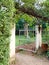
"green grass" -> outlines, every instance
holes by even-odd
[[[19,36],[17,35],[15,39],[17,40],[15,40],[16,42],[16,46],[22,45],[23,44],[27,44],[31,43],[35,41],[35,37],[28,38],[28,39],[23,35]]]
[[[34,42],[35,42],[35,37],[28,38],[28,39],[23,35],[18,36],[18,34],[15,39],[16,39],[16,46],[18,46],[24,44],[28,44]],[[48,34],[46,38],[46,34],[43,34],[42,37],[42,42],[47,43],[49,44],[49,36]]]

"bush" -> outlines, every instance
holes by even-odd
[[[0,65],[9,65],[9,49],[10,51],[9,46],[10,40],[9,42],[10,38],[10,31],[12,26],[10,26],[14,23],[11,21],[15,20],[13,18],[14,7],[13,6],[13,1],[11,0],[0,0]]]
[[[47,54],[48,60],[49,58],[49,51],[48,49]]]

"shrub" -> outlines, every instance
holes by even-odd
[[[11,22],[15,19],[13,19],[13,15],[14,9],[13,0],[0,0],[0,65],[9,65],[9,48],[10,50],[9,46],[10,40],[9,42],[10,38],[10,32],[13,22]]]
[[[47,54],[48,60],[49,58],[49,51],[48,49]]]

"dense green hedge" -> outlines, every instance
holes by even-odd
[[[14,8],[14,4],[13,0],[0,0],[0,65],[9,65],[9,48],[10,50],[9,46],[10,40],[9,42],[10,38],[10,30],[13,23],[12,21],[14,20],[13,17]]]

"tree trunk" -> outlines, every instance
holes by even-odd
[[[39,25],[37,25],[35,26],[36,38],[36,50],[40,49],[38,48],[41,47],[42,43],[41,31],[41,28],[39,28]]]

